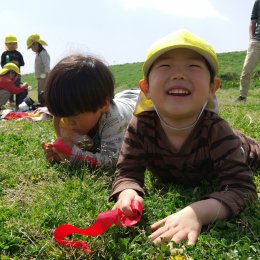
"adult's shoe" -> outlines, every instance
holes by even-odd
[[[236,102],[246,102],[246,97],[239,96],[235,101]]]

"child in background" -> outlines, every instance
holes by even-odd
[[[18,88],[15,84],[15,83],[20,75],[20,70],[18,66],[13,63],[7,63],[0,71],[0,109],[1,109],[5,108],[3,107],[6,103],[12,94],[26,93],[28,93],[28,87],[29,87],[27,83],[21,84]],[[26,97],[27,94],[24,96]]]
[[[3,68],[5,64],[11,62],[17,65],[20,70],[20,67],[25,65],[24,60],[22,55],[17,49],[18,47],[17,40],[16,36],[12,35],[7,35],[5,38],[5,43],[6,51],[3,52],[1,56],[1,64],[2,68]],[[22,93],[16,95],[15,107],[18,108],[19,104],[21,104],[26,96],[28,95],[27,91],[23,91]],[[21,79],[20,74],[15,83],[16,87],[21,85]],[[12,93],[11,96],[9,100],[10,104],[14,103],[14,97]]]
[[[27,39],[27,47],[28,49],[32,48],[32,51],[36,53],[35,62],[35,76],[38,82],[38,102],[43,106],[45,105],[44,98],[44,94],[45,82],[49,72],[50,72],[50,57],[47,51],[43,46],[44,45],[46,47],[47,43],[39,37],[41,36],[37,34],[31,34]]]
[[[54,115],[54,127],[58,138],[62,140],[71,151],[73,155],[69,157],[65,154],[60,152],[51,144],[42,144],[46,158],[50,162],[69,160],[73,163],[81,163],[84,155],[95,160],[98,166],[115,166],[125,130],[132,116],[139,92],[139,90],[127,90],[119,93],[114,96],[114,79],[112,74],[108,67],[100,60],[91,56],[71,55],[61,60],[52,70],[49,75],[46,86],[45,96],[47,109]]]
[[[207,105],[211,104],[216,92],[220,85],[220,81],[216,77],[218,70],[218,61],[215,52],[208,43],[185,30],[182,30],[169,35],[155,43],[148,52],[146,60],[143,66],[144,79],[140,81],[141,94],[136,107],[135,113],[130,122],[125,135],[116,169],[116,175],[110,200],[117,200],[114,209],[119,207],[128,217],[133,215],[130,205],[133,200],[143,203],[143,198],[144,173],[146,168],[159,177],[166,183],[180,183],[188,185],[198,185],[202,180],[212,181],[217,178],[220,185],[219,189],[212,192],[199,200],[153,224],[150,238],[156,244],[161,243],[164,237],[178,243],[186,239],[189,244],[195,244],[203,226],[218,220],[238,215],[243,208],[256,200],[256,189],[252,179],[252,168],[260,169],[260,142],[252,139],[234,130]]]

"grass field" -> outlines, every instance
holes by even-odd
[[[144,213],[140,222],[135,227],[127,228],[112,226],[103,236],[93,237],[72,236],[73,238],[87,241],[92,251],[89,255],[81,250],[60,247],[53,239],[53,230],[62,223],[70,223],[82,228],[90,226],[96,218],[99,212],[111,209],[113,203],[108,203],[108,197],[111,192],[111,183],[113,179],[113,170],[99,171],[92,171],[82,167],[73,168],[66,164],[59,164],[51,165],[46,162],[40,146],[42,141],[51,141],[54,137],[51,121],[32,122],[22,121],[0,121],[0,259],[128,259],[259,259],[260,251],[259,241],[260,233],[259,213],[260,213],[259,203],[245,210],[238,217],[223,221],[219,221],[211,225],[204,227],[196,246],[188,246],[184,243],[173,246],[177,249],[171,252],[165,243],[159,246],[154,246],[148,238],[150,231],[149,226],[155,221],[162,218],[196,200],[213,188],[206,184],[201,187],[189,188],[178,185],[166,185],[155,179],[147,172],[145,182],[146,192]],[[221,116],[227,120],[231,126],[242,131],[248,135],[260,140],[260,84],[258,69],[254,76],[247,103],[238,104],[234,102],[238,95],[239,76],[243,61],[245,52],[233,53],[219,54],[221,68],[220,73],[223,83],[218,95]],[[110,67],[115,75],[117,91],[138,86],[138,82],[142,75],[141,70],[141,62],[132,64],[116,65]],[[35,88],[29,95],[35,97],[35,89],[36,83],[32,74],[23,76],[23,81],[27,81]],[[259,172],[255,172],[254,179],[259,192],[260,186]]]

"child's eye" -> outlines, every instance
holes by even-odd
[[[158,68],[159,67],[170,67],[170,65],[168,64],[159,64]]]
[[[198,64],[191,64],[188,66],[192,67],[196,67],[200,68],[201,66]]]

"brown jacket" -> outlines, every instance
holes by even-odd
[[[206,195],[206,198],[213,198],[222,202],[229,208],[233,215],[237,215],[245,206],[256,199],[256,189],[252,179],[252,172],[251,167],[260,168],[260,142],[247,137],[240,133],[234,132],[227,122],[214,113],[209,111],[204,111],[202,116],[190,135],[180,150],[176,152],[173,150],[165,134],[158,117],[154,111],[145,112],[136,117],[132,118],[126,133],[117,165],[116,176],[113,186],[113,192],[109,200],[115,199],[118,193],[128,188],[134,189],[143,195],[144,173],[147,168],[164,181],[168,183],[181,183],[189,185],[196,185],[205,180],[211,181],[216,178],[220,184],[219,189],[210,194]]]

